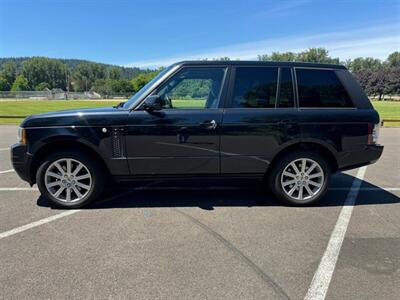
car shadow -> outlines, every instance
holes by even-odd
[[[83,208],[84,209],[140,208],[163,207],[197,207],[207,210],[212,210],[216,207],[244,207],[267,206],[285,206],[272,195],[259,183],[244,181],[235,181],[234,187],[230,184],[211,185],[205,182],[199,183],[176,183],[163,181],[159,181],[155,185],[154,182],[148,184],[144,183],[136,183],[116,185],[113,189],[105,192],[99,200]],[[328,191],[322,200],[318,203],[312,206],[324,207],[345,205],[345,200],[355,178],[349,174],[340,173],[333,176]],[[400,203],[400,198],[394,194],[370,183],[362,180],[361,189],[357,198],[356,205],[364,205],[391,204]],[[55,208],[51,203],[42,197],[38,197],[37,203],[39,206]]]

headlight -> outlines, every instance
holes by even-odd
[[[26,145],[26,129],[21,127],[19,127],[18,132],[18,142],[21,144]]]

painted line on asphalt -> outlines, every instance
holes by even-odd
[[[0,148],[0,151],[10,151],[10,148]]]
[[[72,215],[78,212],[82,211],[82,209],[76,209],[72,210],[68,210],[58,214],[27,224],[4,232],[0,233],[0,240],[7,237],[17,234],[36,227],[46,224],[64,217]],[[129,193],[123,193],[121,194],[115,195],[105,199],[99,203],[102,203],[106,201],[110,201],[114,199],[125,195]]]
[[[341,248],[351,217],[352,213],[367,167],[363,167],[359,169],[344,203],[336,224],[332,232],[326,249],[323,255],[317,270],[313,277],[311,284],[304,299],[307,300],[321,300],[325,299],[335,268]]]
[[[390,187],[386,188],[382,187],[383,188],[377,187],[370,187],[372,188],[366,187],[362,188],[362,187],[358,190],[363,191],[378,191],[382,190],[389,191],[400,191],[400,188],[394,187]],[[351,189],[348,187],[337,187],[335,188],[330,188],[327,190],[338,191],[343,191]]]
[[[12,229],[11,230],[0,233],[0,240],[7,237],[14,235],[19,233],[39,226],[56,220],[76,213],[80,211],[81,210],[69,210],[63,212],[31,223]]]
[[[7,173],[14,172],[14,169],[10,169],[8,170],[0,171],[0,175],[1,174]]]
[[[0,188],[0,191],[38,191],[38,188],[21,187],[13,187],[9,188]]]

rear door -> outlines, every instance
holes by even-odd
[[[291,139],[300,137],[297,122],[297,110],[295,103],[292,69],[284,67],[256,66],[238,66],[233,68],[226,107],[224,114],[221,135],[221,173],[226,174],[264,174],[272,158],[283,144]]]

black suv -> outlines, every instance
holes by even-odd
[[[283,62],[205,61],[185,61],[173,65],[165,69],[126,102],[114,107],[94,109],[85,109],[33,115],[23,121],[19,130],[19,143],[12,146],[12,159],[14,168],[21,178],[31,184],[37,183],[42,195],[61,207],[81,207],[99,196],[104,186],[110,184],[109,178],[117,182],[142,179],[228,178],[244,178],[264,179],[265,183],[278,198],[290,204],[303,205],[313,203],[322,197],[326,191],[332,173],[373,163],[380,157],[384,147],[377,144],[379,116],[357,82],[345,67],[337,65]]]

